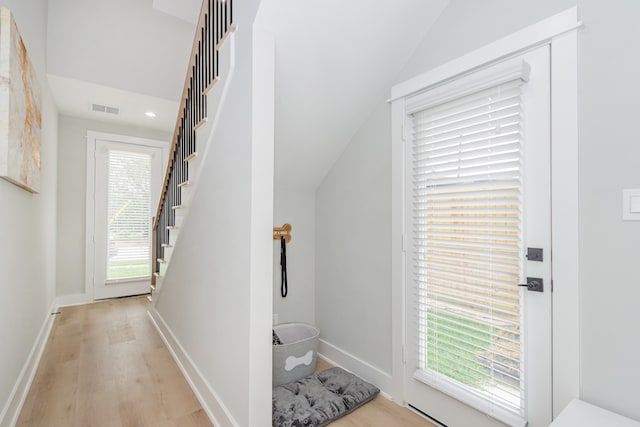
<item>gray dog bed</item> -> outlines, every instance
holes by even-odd
[[[275,387],[272,391],[272,417],[273,427],[321,427],[351,412],[363,404],[374,398],[379,392],[378,388],[347,372],[340,368],[332,368],[291,383]]]

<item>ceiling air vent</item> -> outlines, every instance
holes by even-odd
[[[95,112],[107,113],[109,114],[118,115],[119,113],[119,108],[117,107],[107,106],[93,103],[91,107],[91,110]]]

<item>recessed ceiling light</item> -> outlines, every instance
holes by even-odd
[[[155,118],[156,116],[157,115],[153,112],[149,111],[145,113],[146,116],[151,118]]]

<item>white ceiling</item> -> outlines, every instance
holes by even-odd
[[[60,113],[71,116],[156,129],[172,133],[176,123],[178,111],[178,102],[161,98],[138,94],[110,87],[49,74],[48,78],[52,93]],[[91,107],[93,103],[106,106],[119,107],[119,115],[92,111]],[[144,114],[149,111],[156,113],[156,118],[150,118]]]
[[[448,0],[262,0],[256,24],[274,34],[276,47],[276,182],[279,188],[300,189],[315,189],[347,146],[351,138],[377,106],[387,98],[395,78],[446,5]]]
[[[173,129],[185,77],[195,29],[194,23],[186,22],[199,14],[201,0],[49,0],[47,40],[47,71],[56,102],[63,113],[78,116],[84,116],[169,130]],[[110,103],[120,108],[122,113],[121,117],[96,116],[88,110],[91,103]],[[159,114],[156,120],[150,120],[143,114],[148,108]]]
[[[52,74],[170,100],[178,100],[181,94],[195,29],[193,25],[162,12],[153,10],[153,0],[50,0],[48,14],[47,72]]]
[[[276,45],[276,182],[282,188],[314,190],[346,147],[352,137],[376,107],[387,98],[395,78],[446,5],[448,0],[263,0],[255,25],[274,33]],[[199,12],[202,0],[49,0],[47,67],[53,94],[60,109],[64,114],[115,121],[171,131],[174,125],[195,29],[193,24]],[[116,117],[90,111],[91,103],[120,107],[121,115]],[[143,115],[147,109],[158,113],[156,120]]]

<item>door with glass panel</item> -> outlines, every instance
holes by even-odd
[[[484,68],[405,100],[406,152],[405,232],[407,237],[405,286],[406,338],[405,389],[407,403],[450,426],[496,426],[505,424],[535,427],[548,426],[552,416],[551,328],[550,113],[549,58],[548,46]]]
[[[152,274],[151,219],[157,206],[162,178],[162,164],[163,150],[156,146],[126,143],[97,139],[95,150],[95,185],[94,276],[94,299],[100,299],[143,294],[148,293]]]

